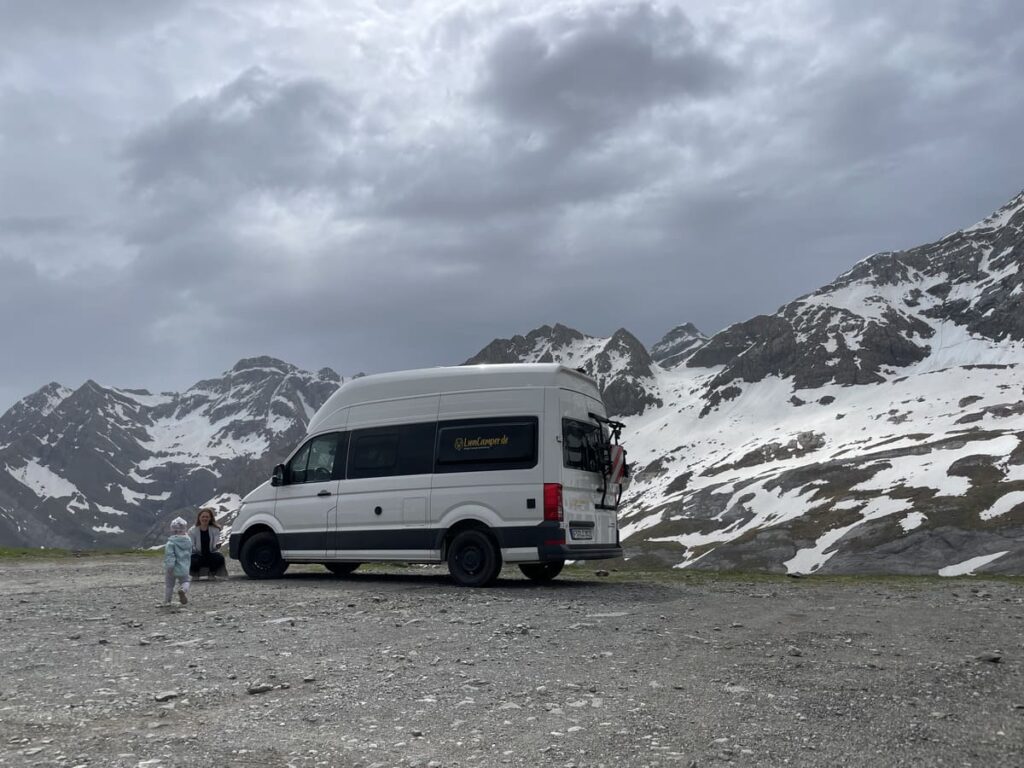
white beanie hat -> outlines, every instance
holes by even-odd
[[[171,533],[183,533],[188,529],[188,524],[186,520],[180,517],[176,517],[170,524]]]

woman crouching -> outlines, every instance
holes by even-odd
[[[205,507],[199,509],[195,525],[188,531],[192,544],[192,550],[190,568],[190,575],[197,576],[201,568],[208,568],[210,578],[227,575],[225,560],[224,556],[218,551],[221,545],[221,530],[211,508]]]

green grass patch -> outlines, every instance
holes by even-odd
[[[117,549],[85,550],[73,550],[57,548],[10,548],[0,547],[0,559],[57,559],[120,556],[139,557],[163,557],[163,550]]]

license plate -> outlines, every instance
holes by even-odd
[[[570,532],[572,539],[585,540],[593,540],[593,528],[571,528]]]

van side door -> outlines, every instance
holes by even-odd
[[[364,559],[416,560],[428,558],[432,539],[427,520],[429,505],[436,421],[424,423],[400,424],[351,430],[346,479],[341,482],[333,545],[332,557],[353,561]]]
[[[327,551],[330,519],[336,507],[339,478],[344,470],[348,440],[347,433],[332,432],[312,437],[297,450],[285,467],[285,484],[278,487],[275,512],[283,531],[279,536],[279,543],[284,560],[319,562],[324,559]]]

